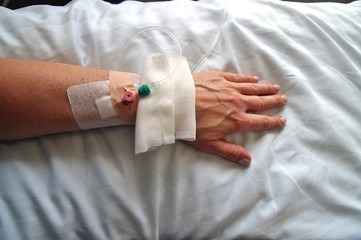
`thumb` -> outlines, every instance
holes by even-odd
[[[212,151],[212,153],[216,154],[231,161],[233,161],[243,165],[249,166],[251,162],[251,157],[249,153],[241,146],[223,139],[218,139],[220,140],[216,140],[209,142],[209,146]]]
[[[207,141],[203,141],[195,140],[197,141],[187,142],[187,143],[201,150],[218,155],[228,160],[236,162],[242,165],[249,166],[251,162],[251,157],[249,153],[241,146],[223,139],[219,139],[217,140]]]

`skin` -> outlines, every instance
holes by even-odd
[[[237,132],[266,130],[280,128],[284,126],[286,122],[285,118],[278,116],[269,116],[256,114],[253,112],[284,106],[287,102],[287,97],[278,94],[280,86],[272,84],[258,84],[258,78],[252,76],[218,72],[207,72],[203,73],[193,73],[196,89],[196,105],[197,135],[196,141],[187,143],[193,146],[204,151],[216,154],[226,159],[248,166],[251,162],[251,156],[243,147],[225,140],[224,137]]]
[[[58,63],[54,63],[42,61],[37,61],[10,59],[0,59],[0,140],[14,140],[27,138],[56,133],[72,131],[78,131],[79,129],[73,117],[67,96],[67,89],[71,86],[83,83],[107,79],[108,75],[108,71]]]
[[[35,137],[50,134],[80,130],[73,116],[67,96],[67,88],[84,83],[108,79],[109,71],[60,63],[40,61],[9,59],[0,59],[0,141],[7,141]],[[266,130],[280,128],[285,125],[286,120],[279,116],[267,116],[256,114],[255,111],[263,110],[280,107],[286,104],[287,98],[278,94],[279,86],[271,84],[259,84],[257,78],[253,76],[211,71],[212,72],[202,72],[193,74],[196,90],[196,122],[197,140],[187,143],[204,151],[216,154],[226,159],[245,165],[249,165],[251,161],[251,155],[241,146],[224,140],[225,136],[238,132]],[[119,73],[127,81],[131,81],[131,73]]]

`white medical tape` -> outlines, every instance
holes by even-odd
[[[117,112],[114,109],[112,103],[110,94],[99,98],[95,100],[95,102],[100,118],[104,120],[105,119],[112,117],[117,116]]]
[[[109,81],[105,80],[106,81],[100,81],[83,84],[70,87],[67,90],[68,97],[72,112],[75,119],[80,129],[87,129],[105,127],[110,126],[121,125],[122,123],[118,117],[116,112],[113,107],[111,102],[109,86]]]

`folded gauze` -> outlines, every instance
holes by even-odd
[[[195,87],[191,72],[186,58],[180,57],[167,56],[160,54],[151,54],[144,60],[142,74],[139,80],[139,86],[146,85],[150,85],[151,94],[141,97],[138,104],[135,133],[135,152],[136,154],[152,150],[162,145],[174,143],[177,140],[195,140],[196,134],[195,103]]]

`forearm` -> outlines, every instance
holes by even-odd
[[[75,131],[79,129],[73,116],[67,96],[67,89],[71,86],[78,85],[84,83],[108,79],[108,75],[109,71],[59,63],[26,60],[4,59],[0,59],[0,130],[0,140],[12,140],[62,132]]]

